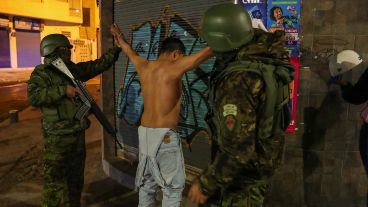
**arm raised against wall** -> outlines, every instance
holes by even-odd
[[[147,64],[148,64],[148,60],[146,58],[139,56],[139,54],[132,48],[130,44],[129,45],[125,39],[124,35],[120,30],[118,26],[114,23],[111,27],[110,29],[112,34],[113,34],[116,44],[121,48],[128,57],[133,64],[137,72],[140,73],[141,69]]]
[[[187,56],[186,56],[181,59],[177,61],[176,66],[180,70],[179,72],[183,74],[188,71],[196,68],[201,64],[207,60],[211,57],[213,53],[212,51],[213,50],[208,47],[207,47],[194,54]]]

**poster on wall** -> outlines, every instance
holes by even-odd
[[[289,105],[292,116],[291,117],[291,122],[289,126],[286,131],[290,133],[295,131],[296,130],[297,130],[296,120],[297,108],[296,108],[298,93],[298,73],[300,66],[300,58],[298,57],[291,57],[290,60],[290,64],[294,66],[295,68],[295,73],[294,80],[291,84],[290,82],[290,99]]]
[[[299,57],[299,50],[300,40],[299,36],[300,30],[300,22],[301,0],[238,0],[234,3],[241,5],[249,14],[252,20],[252,26],[269,32],[274,32],[278,30],[283,30],[286,34],[286,38],[285,45],[289,48],[291,57]]]
[[[291,53],[291,57],[299,57],[299,43],[300,21],[300,0],[291,1],[279,0],[268,0],[268,4],[267,8],[268,12],[268,16],[267,23],[269,32],[273,32],[277,30],[281,30],[285,31],[286,35],[286,46],[290,49]]]
[[[267,31],[267,0],[241,0],[237,2],[248,12],[251,18],[252,22],[252,26],[255,28],[261,29],[265,31]]]

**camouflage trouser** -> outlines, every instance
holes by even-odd
[[[56,135],[44,134],[44,183],[42,201],[42,207],[49,207],[60,206],[62,202],[68,207],[76,207],[80,206],[80,199],[84,181],[85,148],[85,133],[83,131],[72,134],[62,135]]]
[[[268,189],[268,185],[267,181],[255,181],[258,183],[254,183],[254,180],[250,181],[251,180],[242,180],[236,179],[235,183],[226,188],[222,194],[213,196],[221,200],[215,200],[211,202],[216,204],[219,207],[262,207],[264,200],[265,195]]]

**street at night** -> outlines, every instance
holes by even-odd
[[[189,0],[185,1],[169,0],[112,1],[92,0],[1,0],[0,13],[0,207],[72,206],[89,207],[134,207],[138,206],[191,207],[368,207],[368,12],[368,0]]]
[[[39,206],[42,190],[42,148],[41,115],[38,109],[29,106],[27,99],[26,87],[26,83],[11,85],[4,85],[0,87],[0,112],[2,119],[0,126],[0,199],[1,206],[23,207],[32,206]],[[101,164],[101,128],[96,119],[91,115],[92,125],[86,133],[86,140],[87,156],[85,174],[85,185],[82,200],[83,205],[90,206],[133,206],[137,205],[137,199],[136,194],[129,189],[125,188],[104,174]],[[87,87],[97,101],[99,100],[99,88],[98,79],[93,79]],[[19,122],[11,124],[8,115],[9,110],[19,110]]]
[[[26,90],[27,84],[25,83],[19,83],[19,84],[3,86],[0,86],[0,121],[2,121],[8,117],[10,109],[11,110],[18,110],[20,111],[24,109],[28,106],[29,106],[27,98]]]

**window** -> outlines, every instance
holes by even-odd
[[[90,8],[83,8],[83,22],[82,26],[89,27],[90,25]]]

